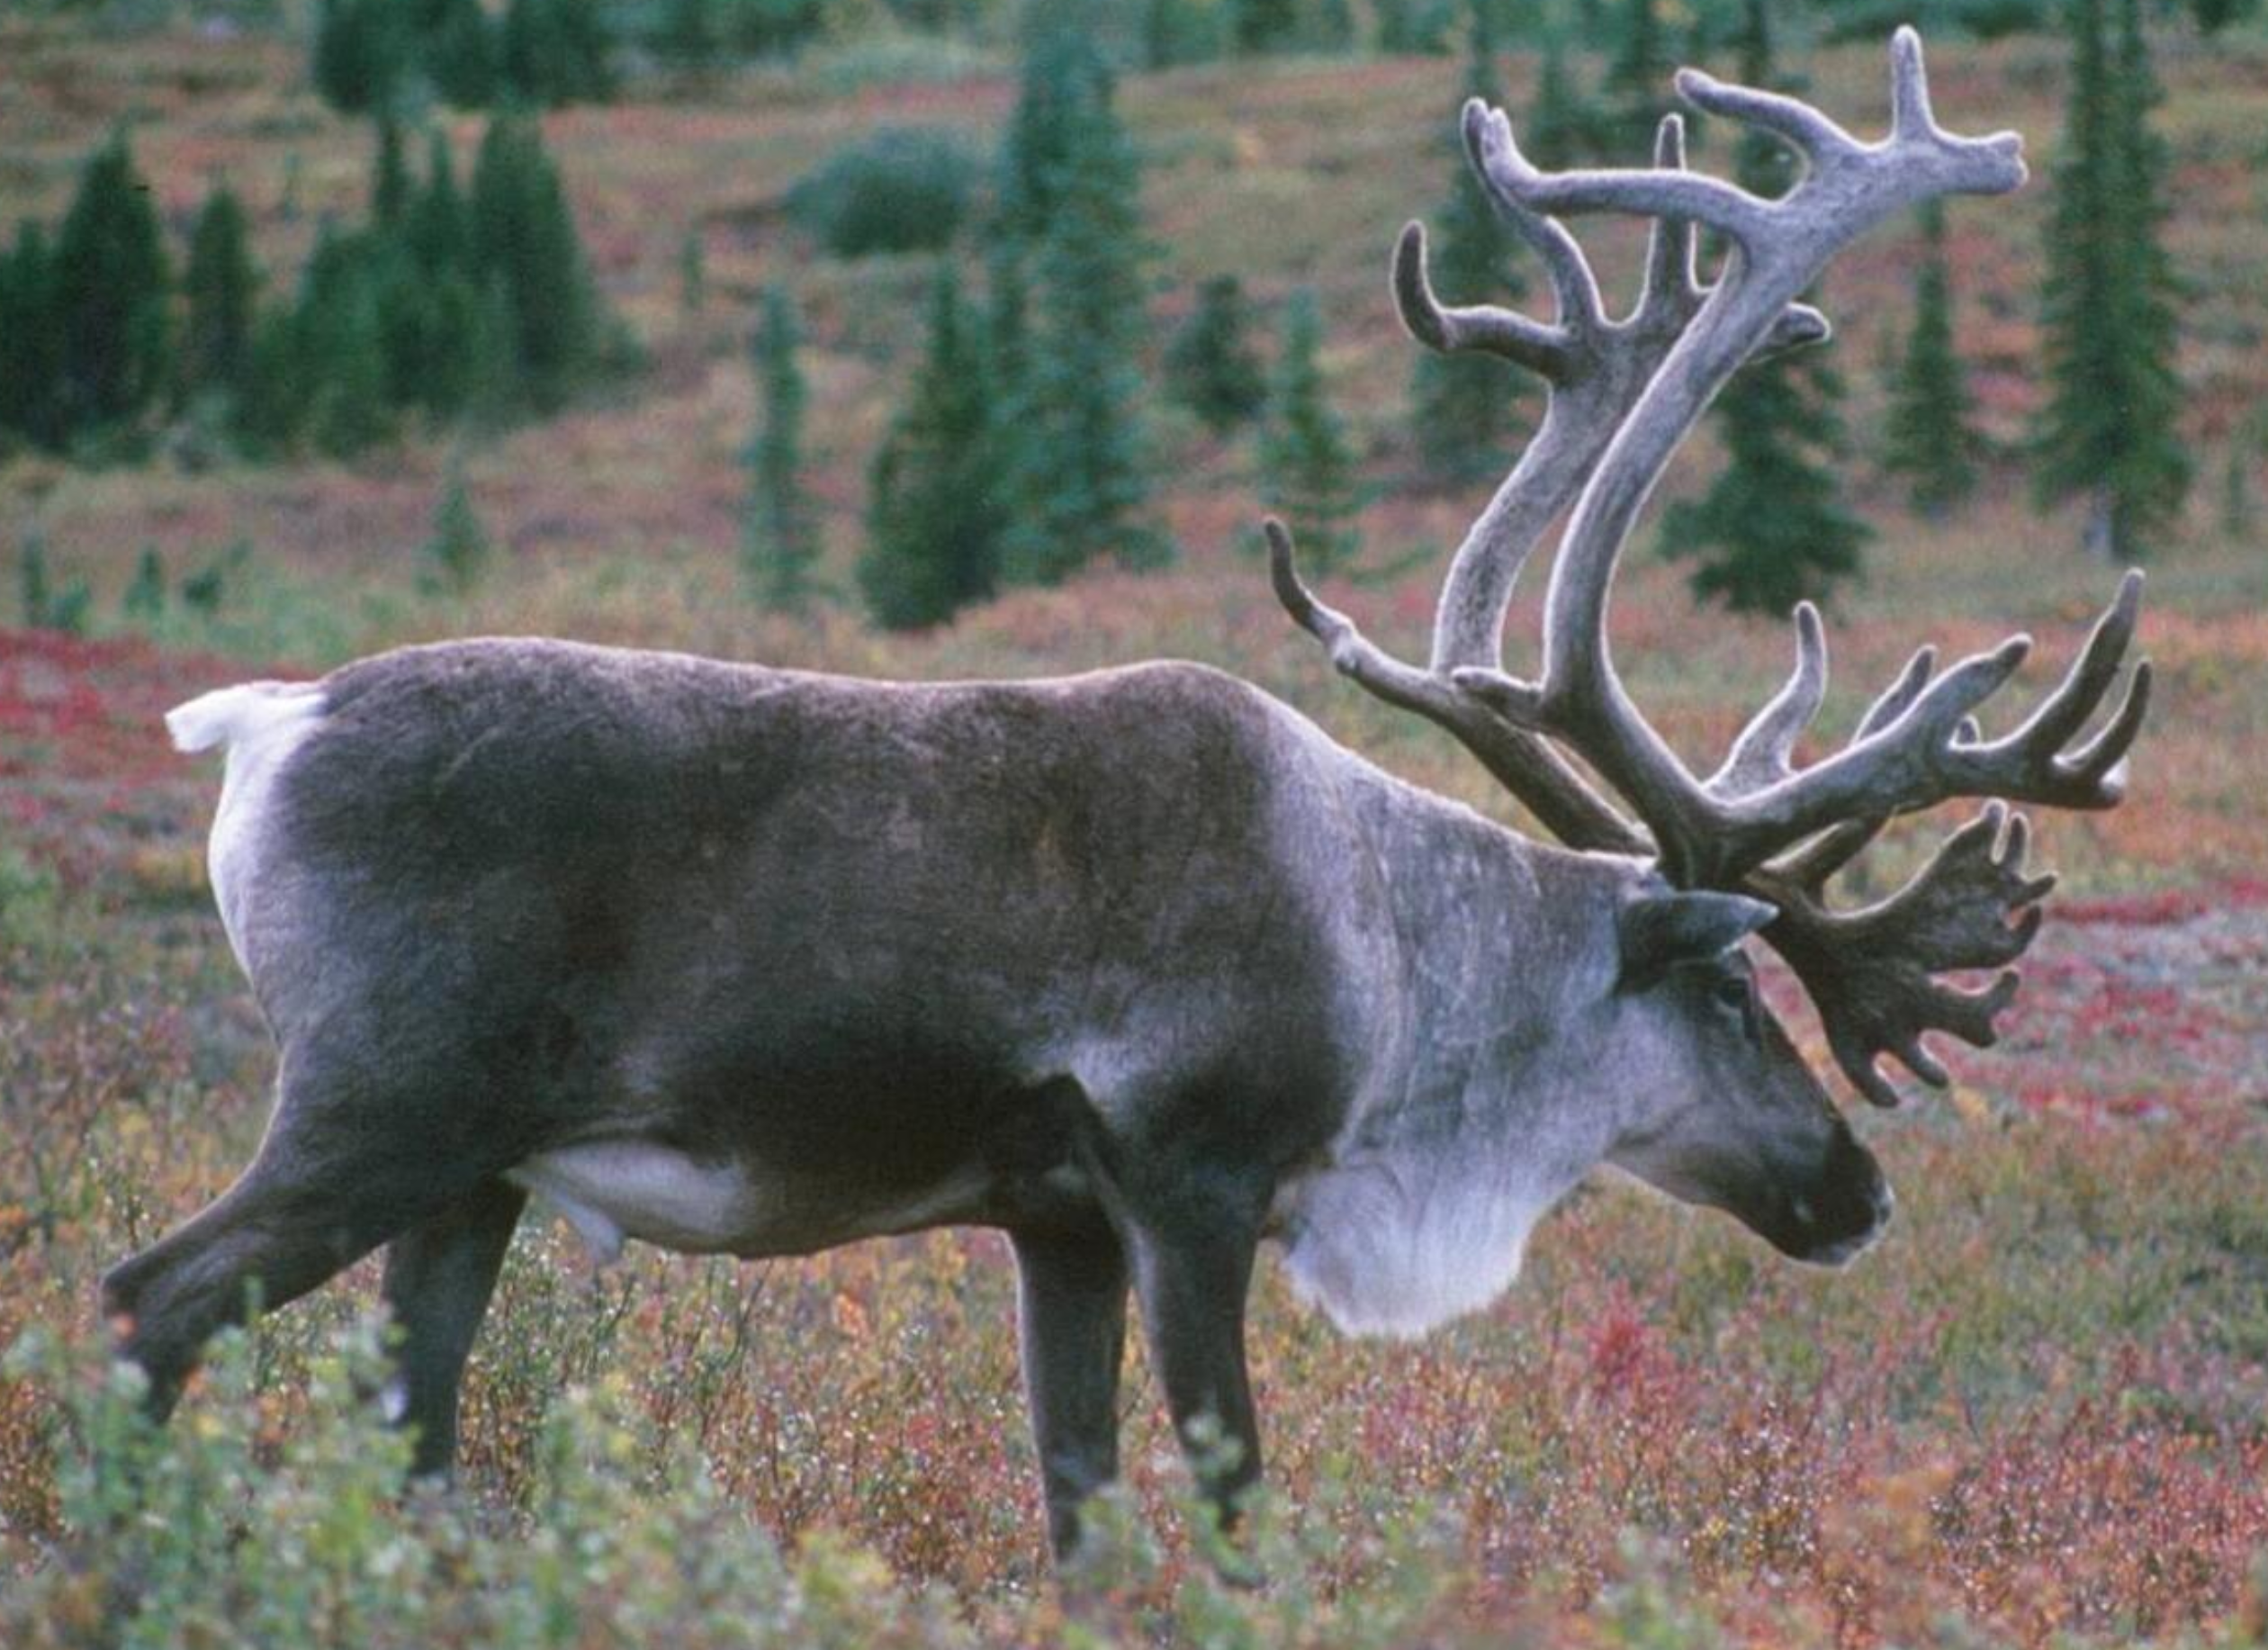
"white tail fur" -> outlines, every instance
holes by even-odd
[[[298,719],[315,708],[309,700],[321,693],[319,685],[266,681],[241,684],[208,692],[169,711],[164,719],[177,751],[192,753],[232,745],[280,723]]]

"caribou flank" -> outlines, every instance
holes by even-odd
[[[1824,690],[1818,616],[1798,611],[1798,670],[1709,780],[1697,780],[1637,714],[1612,671],[1604,616],[1617,552],[1660,468],[1719,385],[1750,356],[1824,337],[1796,296],[1850,239],[1926,196],[2010,190],[2023,177],[2015,138],[1951,138],[1930,118],[1917,40],[1898,35],[1891,138],[1863,146],[1803,104],[1683,74],[1687,101],[1784,138],[1808,161],[1804,181],[1773,203],[1685,170],[1674,117],[1648,170],[1540,174],[1498,113],[1467,109],[1472,159],[1506,220],[1552,272],[1555,321],[1439,303],[1413,226],[1394,265],[1404,319],[1425,343],[1508,355],[1552,385],[1543,427],[1454,562],[1427,666],[1395,661],[1300,585],[1289,536],[1271,524],[1277,595],[1361,686],[1447,726],[1569,846],[1541,845],[1375,769],[1253,687],[1172,663],[1033,683],[889,684],[544,641],[482,641],[396,651],[305,685],[253,684],[205,695],[168,718],[182,748],[228,752],[210,864],[224,924],[280,1046],[277,1109],[255,1161],[216,1203],[105,1279],[105,1299],[162,1411],[251,1283],[279,1306],[382,1245],[385,1296],[403,1331],[395,1401],[426,1473],[448,1469],[463,1366],[527,1195],[540,1192],[603,1255],[632,1238],[687,1250],[779,1256],[955,1222],[1004,1229],[1018,1258],[1025,1371],[1055,1545],[1075,1541],[1080,1501],[1116,1472],[1117,1385],[1130,1292],[1175,1426],[1220,1429],[1196,1470],[1225,1510],[1260,1468],[1242,1325],[1257,1247],[1274,1239],[1294,1287],[1349,1330],[1410,1334],[1486,1303],[1512,1279],[1534,1221],[1602,1162],[1736,1218],[1793,1257],[1839,1264],[1878,1235],[1891,1205],[1881,1173],[1758,996],[1742,940],[1760,931],[1804,979],[1845,1072],[1879,1099],[1883,1052],[1932,1077],[1926,1032],[1989,1041],[2013,978],[1969,993],[1939,977],[2011,961],[2030,940],[2045,889],[1999,799],[2108,807],[2147,698],[2145,665],[2105,717],[2137,606],[2130,582],[2065,681],[2014,733],[1987,741],[1968,717],[2017,665],[2020,640],[1940,673],[1925,649],[1842,749],[1799,770],[1793,752]],[[1868,910],[1835,909],[1825,885],[1891,816],[1960,796],[1994,798],[1904,890]],[[1612,320],[1562,217],[1604,209],[1655,220],[1643,297]],[[1520,565],[1562,514],[1537,681],[1503,672],[1499,633]],[[1714,285],[1694,272],[1694,225],[1721,230],[1732,249]]]

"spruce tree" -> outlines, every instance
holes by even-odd
[[[1028,394],[1031,353],[1031,308],[1030,249],[1020,242],[1004,238],[995,240],[986,252],[986,288],[983,320],[985,347],[990,372],[996,458],[1011,518],[1002,525],[1004,545],[1021,479],[1035,473],[1038,462],[1031,451],[1040,442],[1030,415]],[[1004,548],[1002,579],[1006,579]]]
[[[2042,506],[2083,495],[2089,504],[2084,540],[2090,551],[2125,562],[2141,558],[2149,535],[2177,515],[2190,482],[2190,463],[2175,431],[2182,393],[2176,364],[2175,281],[2158,236],[2164,217],[2164,152],[2147,122],[2157,96],[2136,0],[2118,0],[2118,40],[2109,40],[2105,0],[2070,0],[2073,59],[2064,136],[2056,168],[2041,313],[2050,395],[2033,432],[2036,492]]]
[[[697,68],[708,64],[724,43],[717,0],[662,0],[655,41],[664,56],[680,64]]]
[[[1004,140],[995,230],[1004,238],[1032,243],[1044,237],[1053,219],[1081,123],[1102,111],[1107,116],[1112,95],[1112,79],[1091,31],[1078,24],[1078,7],[1041,0],[1030,10],[1022,63],[1019,95]]]
[[[494,555],[493,543],[479,516],[464,476],[461,455],[451,455],[431,534],[422,551],[426,566],[419,583],[429,591],[460,596],[468,595],[483,582]]]
[[[1601,145],[1591,98],[1580,88],[1574,67],[1570,63],[1564,30],[1553,26],[1545,32],[1541,48],[1534,99],[1520,135],[1521,145],[1536,165],[1547,170],[1568,170],[1590,158]]]
[[[76,580],[58,590],[49,569],[45,537],[36,529],[28,533],[19,546],[18,566],[22,621],[26,627],[76,635],[85,631],[92,603],[92,591],[85,580]]]
[[[389,372],[371,242],[363,234],[339,235],[326,228],[303,275],[298,318],[298,363],[310,378],[302,426],[308,439],[325,455],[345,459],[389,438],[395,431]]]
[[[273,457],[295,447],[306,425],[318,365],[309,360],[299,304],[276,302],[259,311],[253,326],[246,380],[235,401],[234,428],[253,451]]]
[[[123,134],[120,132],[90,158],[58,236],[52,266],[61,350],[60,387],[62,420],[72,432],[126,424],[144,411],[166,381],[169,359],[168,306],[170,278],[158,224],[148,187],[136,170]]]
[[[537,411],[555,411],[597,368],[602,318],[583,250],[558,178],[532,120],[501,115],[490,122],[479,152],[471,194],[471,266],[476,279],[500,281],[509,296],[515,329],[511,339],[519,387]]]
[[[333,108],[350,113],[383,110],[393,106],[415,52],[409,8],[393,0],[320,0],[313,44],[312,76],[318,91]]]
[[[163,618],[166,597],[166,582],[162,555],[155,545],[147,545],[142,548],[133,578],[122,598],[122,612],[128,620],[146,625],[154,624]]]
[[[821,549],[819,527],[802,475],[802,439],[808,391],[796,358],[801,335],[791,298],[784,286],[768,286],[753,345],[753,365],[759,387],[760,422],[745,455],[752,489],[742,537],[742,565],[749,587],[760,604],[776,611],[802,612],[814,594],[813,571]]]
[[[253,329],[259,275],[250,258],[247,219],[237,195],[223,185],[208,194],[194,226],[184,278],[186,316],[180,356],[179,380],[184,401],[201,392],[218,392],[232,398],[242,389],[250,369]]]
[[[1131,567],[1151,567],[1171,559],[1172,545],[1148,517],[1149,474],[1140,360],[1148,335],[1138,160],[1107,97],[1107,81],[1100,96],[1070,128],[1070,145],[1057,173],[1058,195],[1044,235],[1030,253],[1034,285],[1032,336],[1015,394],[1024,432],[1018,444],[1014,518],[1005,551],[1005,575],[1011,582],[1055,583],[1102,554]]]
[[[412,183],[404,156],[399,122],[388,113],[377,121],[378,149],[374,166],[371,190],[372,215],[375,223],[389,230],[397,227],[404,218],[411,200]]]
[[[423,270],[433,275],[452,268],[469,269],[472,262],[466,206],[455,183],[453,154],[446,132],[437,128],[429,135],[428,175],[405,216],[402,235],[406,245]]]
[[[1445,0],[1372,0],[1375,47],[1382,54],[1443,54],[1447,50],[1454,8]]]
[[[604,19],[595,0],[509,0],[499,32],[497,56],[500,77],[525,103],[546,107],[603,100],[613,94],[612,74],[608,59],[610,44]]]
[[[1292,42],[1300,23],[1298,0],[1228,0],[1232,43],[1240,54],[1257,55],[1282,49]]]
[[[2210,39],[2218,35],[2231,24],[2250,14],[2256,9],[2258,0],[2189,0],[2189,9],[2201,33]]]
[[[1725,447],[1725,464],[1704,498],[1674,503],[1662,518],[1662,544],[1670,556],[1700,558],[1689,582],[1696,596],[1742,610],[1781,615],[1801,599],[1823,600],[1837,583],[1859,573],[1861,553],[1872,532],[1843,502],[1838,466],[1849,449],[1839,410],[1842,386],[1822,356],[1797,354],[1748,365],[1720,392],[1711,416]],[[1743,135],[1734,170],[1742,186],[1768,198],[1783,194],[1794,177],[1793,158],[1773,140],[1753,131]],[[1743,84],[1766,87],[1774,80],[1766,0],[1747,0],[1741,66]]]
[[[967,302],[955,266],[940,262],[932,289],[927,351],[905,401],[878,451],[872,469],[867,546],[856,573],[870,614],[886,629],[917,628],[942,622],[962,607],[988,600],[995,591],[1006,515],[999,416],[983,324]]]
[[[10,431],[41,446],[58,446],[64,438],[59,389],[64,352],[54,258],[46,233],[37,222],[28,220],[20,223],[14,246],[0,258],[0,431]]]
[[[1971,402],[1954,339],[1949,275],[1944,244],[1944,220],[1941,203],[1932,200],[1921,210],[1924,257],[1916,278],[1914,320],[1894,380],[1885,446],[1884,468],[1909,478],[1909,497],[1915,509],[1934,519],[1975,489],[1977,436],[1970,424]]]
[[[1226,50],[1226,23],[1212,0],[1144,0],[1139,32],[1142,65],[1152,71],[1216,60]]]
[[[1658,0],[1619,0],[1618,28],[1602,86],[1609,112],[1615,165],[1633,165],[1651,154],[1655,128],[1667,107],[1672,66],[1657,11]]]
[[[492,274],[478,283],[472,311],[473,320],[467,348],[469,393],[464,405],[468,417],[479,428],[496,429],[509,424],[526,403],[518,344],[521,328],[514,295],[502,275]]]
[[[685,230],[680,239],[679,261],[680,309],[687,316],[698,315],[706,306],[707,287],[705,237],[700,228],[697,225]]]
[[[452,346],[439,336],[439,284],[428,279],[400,239],[374,233],[370,275],[387,370],[387,401],[394,408],[428,407],[436,374],[447,371],[442,357]]]
[[[1198,416],[1217,437],[1254,418],[1266,404],[1269,393],[1265,373],[1251,345],[1249,308],[1241,282],[1234,274],[1209,278],[1201,287],[1197,305],[1169,342],[1165,362],[1167,385],[1178,401]]]
[[[1353,523],[1359,509],[1354,461],[1340,419],[1329,403],[1320,368],[1321,321],[1313,291],[1303,287],[1293,294],[1283,320],[1281,355],[1273,380],[1260,458],[1264,494],[1270,508],[1293,529],[1307,564],[1320,573],[1353,561],[1360,544]]]
[[[1448,486],[1466,483],[1503,470],[1506,448],[1517,427],[1524,384],[1519,369],[1494,356],[1469,352],[1447,355],[1419,349],[1412,369],[1409,424],[1422,466],[1430,480]],[[1431,248],[1432,280],[1451,302],[1461,304],[1516,302],[1526,289],[1510,265],[1508,239],[1467,160],[1462,140],[1453,140],[1446,158],[1452,169],[1452,192],[1435,216]],[[1472,4],[1462,95],[1495,104],[1502,101],[1495,69],[1495,41],[1490,6],[1482,0]]]
[[[442,0],[424,33],[422,60],[427,73],[445,102],[460,108],[482,108],[494,101],[499,86],[497,31],[478,0]]]

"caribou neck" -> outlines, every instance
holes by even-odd
[[[1612,1139],[1612,1105],[1566,1104],[1566,1095],[1594,1083],[1584,1055],[1612,982],[1612,920],[1620,884],[1637,870],[1629,862],[1547,849],[1428,794],[1385,780],[1363,788],[1356,811],[1371,861],[1364,884],[1382,907],[1365,926],[1384,938],[1370,970],[1372,1061],[1322,1163],[1285,1183],[1275,1207],[1292,1285],[1349,1332],[1410,1336],[1489,1303],[1515,1278],[1532,1225],[1605,1157]]]

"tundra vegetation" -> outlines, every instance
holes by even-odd
[[[759,293],[789,281],[806,322],[808,461],[826,584],[853,589],[868,471],[927,341],[931,258],[835,261],[774,229],[780,202],[863,124],[874,52],[853,41],[680,86],[629,80],[613,104],[545,117],[601,291],[649,354],[644,377],[562,419],[294,469],[166,450],[139,469],[75,467],[32,450],[1,460],[0,892],[0,1343],[19,1343],[0,1379],[0,1641],[12,1645],[1106,1644],[2261,1645],[2268,1615],[2268,915],[2257,801],[2268,787],[2268,558],[2246,512],[2194,508],[2158,531],[2143,643],[2161,674],[2133,806],[2045,828],[2064,885],[2000,1050],[1949,1053],[1951,1093],[1856,1122],[1901,1190],[1900,1219],[1875,1255],[1833,1276],[1782,1265],[1730,1223],[1601,1185],[1538,1230],[1522,1286],[1492,1310],[1409,1345],[1341,1339],[1262,1269],[1250,1344],[1270,1429],[1272,1488],[1251,1536],[1273,1584],[1246,1595],[1214,1582],[1141,1356],[1128,1368],[1124,1491],[1079,1588],[1050,1593],[1013,1360],[1013,1273],[994,1239],[945,1233],[752,1268],[633,1251],[595,1271],[563,1229],[531,1222],[513,1251],[467,1385],[461,1491],[396,1499],[403,1447],[361,1395],[377,1354],[371,1274],[225,1345],[167,1432],[147,1432],[103,1357],[95,1277],[222,1186],[258,1138],[272,1071],[202,884],[211,776],[166,750],[158,716],[190,693],[264,671],[304,675],[387,643],[521,629],[909,678],[1040,674],[1166,654],[1208,660],[1263,683],[1399,773],[1500,810],[1487,779],[1438,735],[1332,681],[1280,612],[1250,552],[1256,487],[1249,440],[1174,425],[1155,507],[1182,556],[1142,577],[1105,563],[1059,587],[1016,590],[940,630],[882,635],[842,608],[790,618],[753,609],[736,566],[756,394],[745,361]],[[1139,149],[1157,320],[1185,315],[1204,279],[1233,269],[1263,317],[1312,286],[1332,341],[1331,390],[1361,463],[1371,559],[1451,541],[1478,500],[1408,485],[1408,352],[1382,277],[1381,245],[1440,189],[1461,66],[1419,57],[1268,59],[1121,75],[1116,104]],[[1886,681],[1920,633],[1966,653],[2020,624],[2056,652],[2098,600],[2104,574],[2076,553],[2084,501],[2035,518],[2019,455],[2048,389],[2037,299],[2046,181],[1945,219],[1981,484],[1937,521],[1910,512],[1880,440],[1923,239],[1894,227],[1844,257],[1824,301],[1842,327],[1849,500],[1877,533],[1833,618],[1848,682]],[[322,219],[366,215],[371,135],[307,89],[305,41],[263,32],[98,33],[99,19],[24,11],[0,23],[0,201],[59,223],[84,162],[124,118],[178,265],[216,169],[241,202],[257,267],[300,269]],[[2168,257],[2181,273],[2182,439],[2257,499],[2268,235],[2254,180],[2268,58],[2258,23],[2220,23],[2210,52],[2159,24]],[[1674,742],[1717,749],[1785,667],[1780,622],[1696,621],[1678,567],[1634,557],[1615,605],[1617,657]],[[2023,29],[1985,44],[1936,42],[1939,108],[2024,131],[2045,164],[2066,101],[2067,47]],[[1372,636],[1414,645],[1428,619],[1440,558],[1328,591]],[[1869,128],[1881,95],[1880,30],[1801,54],[1808,96]],[[454,474],[491,542],[485,576],[441,603],[418,591]],[[1015,97],[1012,64],[980,54],[963,85],[901,95],[990,147]],[[147,547],[214,595],[138,597]],[[1670,496],[1697,494],[1723,461],[1706,432],[1672,473]],[[1540,66],[1520,48],[1499,68],[1516,120]],[[688,226],[698,230],[706,302],[680,302]],[[1590,86],[1606,59],[1579,41],[1566,62]],[[1849,688],[1830,700],[1831,736],[1861,708]]]

